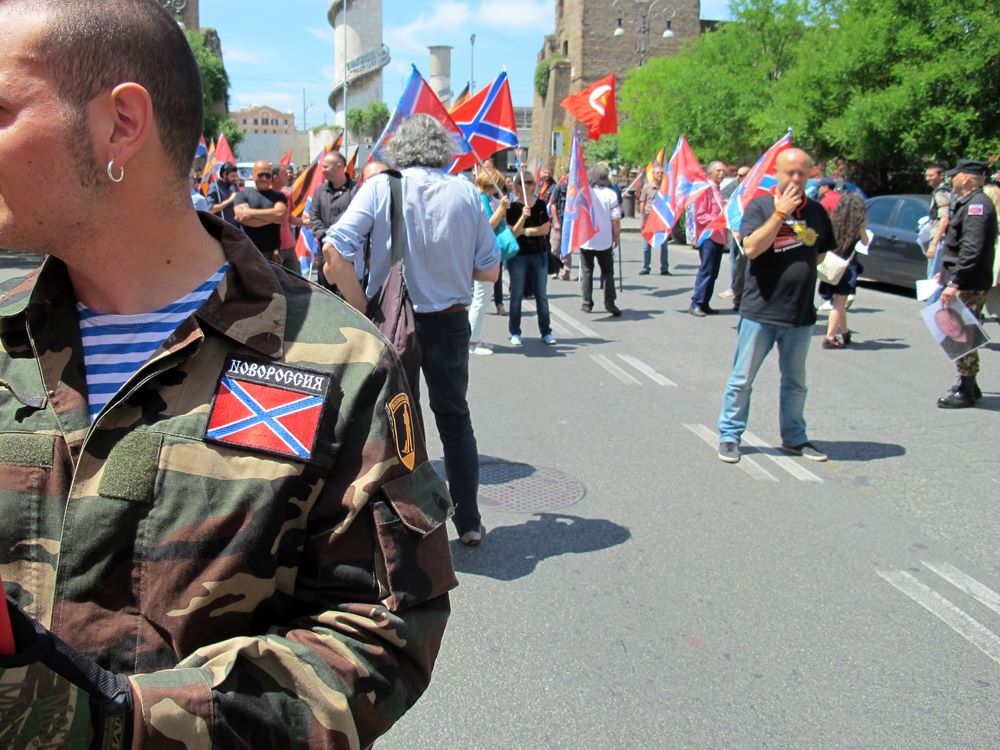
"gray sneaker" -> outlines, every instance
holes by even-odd
[[[740,449],[737,443],[730,441],[720,442],[718,453],[718,457],[724,462],[734,464],[739,462],[741,458]]]
[[[805,459],[818,462],[827,462],[828,456],[820,451],[810,441],[797,446],[782,445],[780,450],[789,455],[805,458]]]

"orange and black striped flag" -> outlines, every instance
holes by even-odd
[[[463,89],[456,97],[449,108],[449,113],[454,113],[454,111],[463,105],[470,98],[471,94],[470,84],[468,82]]]

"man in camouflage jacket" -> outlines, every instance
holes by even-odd
[[[198,129],[178,135],[176,123],[157,127],[158,95],[184,97],[164,107],[201,124],[197,69],[176,23],[150,0],[0,2],[0,22],[10,35],[0,55],[0,79],[11,126],[0,131],[0,247],[51,253],[38,271],[0,291],[0,572],[12,614],[43,639],[52,638],[100,687],[116,680],[129,692],[131,730],[105,732],[96,724],[101,690],[47,670],[30,656],[0,659],[0,747],[86,747],[75,731],[113,748],[366,748],[412,705],[428,684],[449,612],[448,591],[456,585],[444,523],[452,512],[446,487],[434,472],[413,421],[408,386],[395,354],[368,321],[333,296],[265,261],[242,232],[206,214],[196,217],[183,189],[184,153],[192,154]],[[178,327],[91,421],[77,307],[81,298],[136,301],[183,284],[225,260],[228,270],[207,301]],[[59,107],[68,105],[60,76],[80,71],[72,55],[96,56],[92,69],[105,71],[154,47],[169,58],[150,62],[182,79],[145,84],[141,66],[86,101],[83,137],[63,138]],[[64,227],[44,220],[54,206],[25,188],[31,170],[77,161],[57,186]],[[295,402],[309,407],[295,419],[275,406]],[[109,248],[119,248],[122,263],[104,265]],[[240,394],[256,394],[257,407],[241,407]],[[73,180],[89,180],[83,196],[72,193]],[[78,13],[101,16],[95,22],[75,24]],[[111,51],[101,58],[102,33]]]

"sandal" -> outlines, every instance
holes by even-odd
[[[825,338],[822,345],[822,349],[840,349],[844,348],[845,344],[838,339],[831,339]]]

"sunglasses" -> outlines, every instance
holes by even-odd
[[[255,175],[255,179],[270,179],[274,176],[272,172],[261,172]]]

